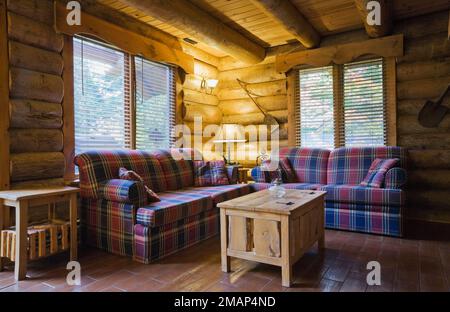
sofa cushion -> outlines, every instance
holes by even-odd
[[[328,159],[331,151],[325,149],[305,148],[282,148],[279,153],[279,157],[288,159],[296,175],[298,184],[299,183],[327,184],[327,173]]]
[[[182,191],[187,192],[199,193],[201,194],[210,196],[215,204],[249,194],[251,190],[250,186],[246,184],[229,184],[231,185],[216,186],[202,187],[198,187],[188,188]]]
[[[124,167],[137,173],[144,179],[144,184],[156,192],[166,191],[166,185],[162,168],[158,160],[149,153],[137,150],[112,150],[110,151],[91,151],[77,155],[74,161],[79,168],[80,180],[81,196],[89,198],[99,198],[99,186],[105,181],[119,178],[119,168]]]
[[[384,187],[390,189],[399,189],[406,185],[407,181],[407,173],[405,169],[396,167],[391,169],[386,173]]]
[[[404,202],[404,191],[397,189],[384,189],[350,185],[328,185],[319,187],[319,190],[327,192],[326,201],[331,201],[345,203],[356,203],[376,205],[403,206]]]
[[[159,162],[162,168],[165,182],[167,186],[168,191],[178,190],[183,188],[192,186],[194,185],[193,168],[193,161],[190,157],[190,153],[187,154],[183,153],[176,149],[164,149],[152,151],[152,154]]]
[[[229,184],[227,169],[224,161],[193,161],[194,173],[194,185],[197,187],[208,186],[225,185]]]
[[[160,202],[156,202],[140,208],[137,211],[136,222],[141,225],[150,227],[159,226],[170,223],[190,217],[213,208],[213,203],[212,199],[209,195],[198,192],[191,192],[184,190],[178,191],[171,191],[160,193],[158,194],[161,200]]]
[[[328,163],[327,184],[336,184],[357,185],[361,183],[366,175],[373,161],[377,158],[385,159],[392,158],[398,158],[400,162],[396,165],[401,168],[405,168],[406,164],[406,160],[405,149],[398,147],[389,147],[361,147],[339,148],[331,152]]]
[[[316,190],[322,186],[321,184],[303,183],[287,183],[281,185],[287,189],[310,190]],[[259,191],[268,189],[271,185],[270,183],[254,183],[250,184],[250,186],[253,191]]]
[[[104,182],[100,188],[101,193],[103,198],[114,202],[125,203],[129,203],[139,205],[146,205],[148,202],[148,198],[146,192],[145,186],[142,182],[138,181],[133,181],[118,179],[112,179]]]
[[[399,159],[396,158],[392,159],[384,159],[376,158],[372,163],[365,178],[360,184],[362,186],[372,187],[379,188],[384,185],[385,177],[387,171],[394,167],[398,163]]]
[[[281,177],[283,182],[286,183],[295,183],[297,182],[297,178],[296,173],[293,169],[291,164],[288,158],[281,158],[279,161],[279,167],[281,171]]]
[[[145,191],[149,200],[149,202],[155,202],[160,201],[160,199],[157,194],[146,185],[145,186],[144,181],[142,177],[134,171],[121,167],[119,170],[119,178],[122,180],[132,181],[141,182],[144,186]]]

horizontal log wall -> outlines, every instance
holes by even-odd
[[[187,125],[190,130],[191,138],[190,143],[192,148],[202,149],[202,146],[195,145],[195,141],[205,144],[212,139],[209,135],[202,135],[198,133],[194,135],[194,120],[197,116],[202,118],[202,132],[207,126],[212,125],[220,126],[223,118],[223,114],[219,107],[219,101],[217,96],[218,92],[217,88],[212,91],[201,89],[202,79],[219,79],[219,58],[200,50],[189,44],[182,44],[183,51],[188,54],[194,56],[194,74],[190,74],[186,75],[183,85],[183,91],[181,94],[182,101],[181,112],[181,116],[183,124]],[[204,155],[207,159],[214,158],[219,159],[221,155],[216,155],[216,153],[208,153]]]
[[[219,107],[223,113],[223,122],[244,125],[253,125],[258,126],[264,124],[264,115],[241,87],[237,80],[237,78],[248,84],[247,87],[249,91],[257,96],[257,101],[260,106],[271,115],[276,118],[280,124],[279,139],[278,146],[287,146],[287,128],[286,126],[288,113],[287,108],[287,81],[285,73],[278,73],[275,69],[273,56],[270,55],[260,64],[252,66],[245,65],[228,57],[221,59],[220,67],[221,71],[219,75],[220,80],[218,97],[219,101]],[[268,152],[272,149],[270,129],[267,130],[269,132],[267,141],[262,138],[257,139],[263,141],[258,144],[248,141],[247,146],[248,152],[245,160],[240,161],[244,166],[253,167],[256,163],[256,157],[263,151]]]
[[[64,96],[64,89],[62,75],[64,65],[61,53],[63,49],[63,37],[55,32],[52,26],[53,20],[53,1],[47,0],[8,0],[8,23],[10,78],[10,151],[11,155],[10,164],[12,188],[16,188],[22,186],[45,185],[50,181],[53,186],[56,180],[61,186],[64,173],[63,138],[63,112],[61,104]]]
[[[397,70],[398,126],[398,145],[409,149],[409,189],[407,195],[408,208],[406,212],[408,218],[421,220],[443,222],[450,223],[450,116],[446,116],[437,128],[424,128],[418,122],[417,117],[426,100],[436,100],[450,83],[450,43],[448,39],[448,12],[442,12],[404,21],[395,26],[395,32],[405,34],[405,55],[398,59]],[[450,96],[446,101],[446,105],[450,105]]]

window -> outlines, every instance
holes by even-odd
[[[139,57],[135,57],[136,79],[136,146],[138,149],[149,150],[157,148],[170,148],[174,142],[174,137],[171,132],[174,128],[175,124],[175,81],[174,72],[170,67],[145,60]]]
[[[326,68],[300,70],[300,107],[301,135],[300,142],[303,147],[313,147],[332,148],[334,145],[334,131],[333,116],[334,112],[333,107],[334,102],[333,91],[333,67],[324,67]]]
[[[343,74],[344,88],[344,107],[343,111],[344,117],[344,138],[345,146],[378,145],[384,145],[386,141],[385,124],[385,101],[383,81],[383,64],[381,60],[349,64],[344,66]]]
[[[124,125],[125,119],[125,100],[128,95],[125,86],[125,54],[121,52],[105,46],[85,40],[74,38],[74,85],[75,139],[75,153],[78,154],[91,149],[106,149],[125,148],[126,134]]]
[[[169,148],[174,141],[171,131],[174,127],[175,119],[175,86],[174,69],[170,66],[148,61],[138,57],[134,57],[103,44],[86,39],[74,38],[74,78],[75,154],[94,149],[110,149],[133,148],[148,150],[158,148]]]
[[[342,146],[368,146],[387,145],[386,102],[384,68],[383,60],[377,59],[368,61],[310,69],[300,69],[298,73],[297,115],[297,145],[304,147],[332,148]]]

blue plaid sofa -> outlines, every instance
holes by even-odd
[[[220,202],[248,194],[251,190],[248,185],[239,184],[211,187],[194,187],[193,160],[203,158],[198,152],[190,149],[171,149],[148,152],[131,150],[101,151],[91,151],[76,156],[75,163],[79,169],[81,196],[81,213],[82,239],[87,244],[115,254],[131,256],[137,261],[147,263],[164,257],[216,235],[219,230],[219,212],[216,206]],[[162,198],[160,202],[148,203],[143,183],[118,179],[120,166],[137,172],[148,186]],[[230,168],[228,174],[231,183],[235,183],[237,176],[236,169]]]
[[[339,148],[334,150],[303,148],[282,148],[279,152],[279,158],[287,158],[296,174],[297,182],[284,184],[285,188],[326,191],[325,222],[327,228],[362,232],[394,236],[403,236],[403,219],[405,203],[405,187],[407,178],[406,171],[406,151],[399,147],[352,147],[350,148]],[[400,158],[398,165],[387,172],[384,184],[381,188],[364,187],[359,185],[365,177],[372,162],[377,158]],[[264,181],[250,185],[253,191],[267,189],[270,185],[270,176],[259,167],[252,169],[252,175],[255,181]]]

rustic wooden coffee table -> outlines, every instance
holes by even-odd
[[[230,272],[230,257],[234,257],[273,265],[280,266],[282,270],[282,285],[290,288],[292,281],[292,265],[302,257],[304,253],[308,250],[317,242],[320,249],[324,249],[324,199],[326,192],[297,190],[287,190],[284,198],[279,199],[272,197],[268,189],[218,204],[220,208],[222,272]]]

